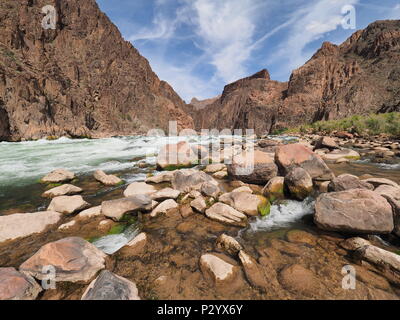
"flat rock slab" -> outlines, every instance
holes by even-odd
[[[50,266],[54,266],[56,270],[55,281],[68,282],[87,282],[93,279],[97,272],[105,268],[105,260],[106,254],[90,243],[81,238],[76,237],[72,237],[49,243],[40,248],[35,254],[20,266],[20,271],[30,275],[42,281],[48,274],[43,273],[43,267]]]
[[[154,218],[155,217],[162,214],[167,214],[169,210],[175,209],[179,207],[179,206],[172,198],[161,203],[151,212],[150,216]]]
[[[157,191],[155,187],[146,183],[142,182],[135,182],[131,184],[130,184],[124,192],[124,196],[127,197],[131,197],[141,195],[150,195],[156,192]]]
[[[360,180],[357,176],[352,175],[348,174],[342,174],[331,181],[328,187],[328,191],[331,192],[337,192],[354,189],[360,189],[373,190],[374,188],[375,187],[371,184],[365,181]]]
[[[171,189],[173,188],[165,188],[163,189],[158,191],[152,194],[151,193],[151,198],[156,201],[163,201],[169,199],[175,199],[175,200],[180,196],[181,192],[182,191]]]
[[[258,208],[264,201],[261,196],[256,195],[246,192],[233,192],[222,195],[219,199],[219,201],[224,203],[245,214],[251,216],[258,216],[259,212]]]
[[[161,173],[151,177],[149,177],[146,179],[146,183],[151,183],[158,184],[162,183],[171,182],[175,171],[168,171],[164,172],[161,172]]]
[[[47,183],[61,183],[73,180],[75,178],[75,174],[67,170],[63,169],[56,169],[41,179],[42,182]]]
[[[100,216],[102,215],[101,206],[97,206],[85,210],[81,212],[77,215],[77,219],[84,220],[85,220]]]
[[[80,188],[73,185],[67,184],[61,186],[53,188],[47,191],[42,194],[42,197],[49,198],[53,198],[61,196],[66,196],[79,194],[80,193],[84,190]]]
[[[225,224],[236,226],[243,227],[247,225],[247,219],[246,215],[227,205],[222,203],[216,203],[210,208],[205,212],[206,216],[212,220]]]
[[[188,193],[194,190],[197,191],[201,191],[203,184],[208,183],[208,182],[218,186],[217,181],[210,176],[204,172],[193,169],[184,169],[182,170],[178,170],[174,173],[172,181],[172,187],[176,190],[180,190],[180,191]]]
[[[33,277],[24,274],[19,272],[14,268],[0,268],[0,300],[35,300],[38,295],[42,290],[38,283],[37,283]]]
[[[45,231],[48,227],[56,225],[61,219],[62,215],[60,212],[46,211],[42,212],[19,214],[14,214],[6,216],[0,216],[0,242],[26,237],[36,233],[40,233]]]
[[[139,211],[151,211],[153,202],[149,196],[145,195],[138,195],[136,196],[108,201],[104,201],[101,206],[101,211],[104,216],[111,218],[117,221],[123,218],[124,214],[131,214],[135,213]]]
[[[80,300],[104,300],[108,301],[121,300],[140,300],[137,289],[136,284],[107,270],[103,270],[100,274],[88,287]]]
[[[59,212],[63,214],[72,214],[88,208],[91,205],[83,199],[82,196],[61,196],[53,199],[50,204],[48,208],[48,211],[54,211]]]
[[[114,175],[107,175],[104,171],[98,170],[94,173],[94,178],[101,183],[107,186],[114,186],[118,185],[122,183],[122,181],[121,179]]]
[[[317,198],[315,209],[316,211],[314,220],[318,227],[325,230],[353,233],[357,233],[386,234],[392,232],[394,228],[394,222],[392,208],[386,199],[373,191],[362,189],[354,189],[352,190],[323,194]]]

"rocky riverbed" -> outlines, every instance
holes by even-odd
[[[1,178],[0,231],[0,299],[208,299],[398,299],[400,294],[400,203],[399,142],[386,137],[358,138],[345,132],[333,137],[305,135],[299,137],[256,137],[229,148],[216,137],[177,139],[171,142],[164,138],[128,138],[96,140],[42,142],[17,144],[0,144],[4,152],[0,167],[20,165],[24,173],[9,171]],[[41,280],[49,278],[44,268],[54,266],[55,288],[43,290]],[[347,270],[355,273],[355,286],[346,287]],[[170,162],[170,155],[177,151],[180,155],[178,164]],[[212,148],[224,151],[218,157],[208,152],[210,143]],[[249,164],[254,164],[254,170],[243,175]],[[32,149],[32,157],[23,152],[23,147]],[[237,137],[225,138],[224,142],[241,139]],[[47,166],[41,166],[39,161],[46,161]],[[108,152],[101,147],[111,147]]]

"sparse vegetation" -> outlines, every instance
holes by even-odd
[[[394,113],[378,114],[371,114],[367,116],[361,116],[357,115],[339,120],[323,121],[319,121],[309,125],[303,125],[295,128],[287,129],[284,133],[305,133],[309,132],[316,133],[326,133],[328,134],[334,131],[348,131],[363,135],[371,135],[386,134],[397,137],[400,136],[400,112],[392,112]]]

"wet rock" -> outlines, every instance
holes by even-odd
[[[312,193],[313,189],[313,182],[311,177],[306,170],[300,168],[295,168],[290,171],[284,178],[284,182],[292,196],[301,201],[305,199]]]
[[[204,214],[207,208],[207,204],[203,197],[198,197],[190,203],[191,207],[198,212]]]
[[[38,295],[42,290],[36,281],[30,276],[19,272],[14,268],[0,268],[0,300],[35,300]]]
[[[228,170],[229,176],[235,179],[248,183],[264,185],[271,179],[277,176],[278,169],[272,157],[267,153],[257,150],[253,152],[244,152],[237,155],[232,159],[232,164],[227,166]]]
[[[60,231],[65,231],[75,226],[76,225],[76,221],[74,220],[71,221],[62,225],[57,229]]]
[[[297,243],[306,244],[311,246],[315,246],[317,243],[317,238],[313,235],[307,232],[300,230],[290,230],[286,235],[288,241],[293,243]]]
[[[330,137],[322,137],[316,142],[315,149],[318,149],[327,148],[331,150],[336,149],[340,148],[339,147],[334,139]]]
[[[198,150],[195,149],[188,144],[190,143],[183,141],[176,144],[170,144],[165,146],[161,149],[159,154],[157,158],[157,167],[161,169],[168,169],[171,167],[188,167],[198,162],[199,158]]]
[[[285,176],[293,169],[298,167],[302,168],[308,172],[312,179],[322,181],[330,180],[334,177],[331,171],[322,159],[308,148],[300,144],[290,144],[279,147],[276,152],[275,160],[283,174]]]
[[[267,292],[270,286],[265,277],[263,271],[261,267],[254,258],[247,254],[245,251],[241,250],[239,253],[239,258],[243,266],[245,273],[247,279],[252,286],[261,290]]]
[[[75,174],[67,170],[63,169],[58,169],[53,171],[41,179],[42,182],[47,183],[61,183],[70,181],[74,179],[75,178]]]
[[[194,214],[194,213],[190,204],[185,204],[180,207],[180,213],[183,218],[186,218]]]
[[[392,209],[387,200],[373,191],[362,189],[354,189],[346,191],[322,194],[318,198],[315,207],[316,212],[314,220],[317,226],[325,230],[344,232],[380,234],[390,233],[394,228]]]
[[[283,287],[292,292],[301,294],[308,297],[318,296],[319,291],[321,290],[321,286],[319,281],[313,272],[307,269],[300,265],[296,264],[287,267],[282,270],[279,275],[279,281]]]
[[[179,206],[174,200],[170,199],[161,203],[151,212],[150,216],[153,218],[158,216],[159,215],[163,214],[167,214],[169,210],[178,208]]]
[[[50,204],[47,210],[50,211],[54,211],[59,212],[63,214],[72,214],[81,211],[90,207],[90,204],[83,199],[82,196],[61,196],[53,199]]]
[[[75,195],[80,193],[84,191],[80,188],[69,184],[66,184],[61,186],[53,188],[47,191],[42,194],[42,197],[47,198],[53,198],[61,196],[71,195]]]
[[[224,251],[229,254],[233,256],[237,256],[238,253],[243,249],[239,242],[233,238],[225,234],[223,234],[217,238],[216,244],[217,248]]]
[[[20,266],[20,271],[41,280],[45,279],[47,274],[43,272],[43,267],[51,265],[55,267],[56,271],[54,280],[58,282],[87,282],[93,279],[97,272],[105,268],[105,254],[93,245],[81,238],[72,237],[49,243],[43,246],[30,258]]]
[[[340,242],[340,246],[345,249],[351,251],[355,251],[363,247],[371,244],[370,242],[362,238],[358,237],[353,237],[355,238],[350,238]]]
[[[151,183],[158,184],[162,183],[171,182],[175,171],[166,171],[168,172],[163,172],[154,176],[150,177],[149,176],[146,180],[146,183]]]
[[[107,175],[104,171],[100,170],[97,170],[94,174],[94,178],[101,183],[107,186],[114,186],[118,185],[122,183],[122,180],[116,176],[114,175]]]
[[[210,209],[206,210],[206,216],[211,219],[221,223],[230,225],[243,227],[247,225],[247,218],[244,214],[225,204],[221,203],[215,203]]]
[[[141,233],[138,235],[121,249],[120,248],[120,253],[127,256],[135,256],[139,255],[143,252],[148,240],[148,238],[146,233]]]
[[[29,236],[33,234],[44,232],[48,228],[58,223],[61,219],[62,215],[57,212],[45,211],[47,212],[42,212],[19,214],[15,214],[4,216],[0,216],[0,243],[8,240],[12,240]]]
[[[329,161],[335,161],[343,158],[351,160],[359,160],[361,157],[359,153],[353,150],[349,149],[343,149],[339,150],[335,150],[329,153],[322,156],[322,159]]]
[[[262,196],[254,195],[250,193],[244,192],[234,192],[228,193],[223,195],[219,197],[219,201],[228,205],[239,211],[244,213],[250,216],[259,216],[259,206],[263,204],[265,200]]]
[[[156,201],[163,201],[169,199],[175,199],[175,200],[180,196],[181,192],[182,191],[171,189],[173,188],[165,188],[163,189],[158,191],[152,194],[151,193],[151,198]]]
[[[130,184],[124,192],[124,196],[127,197],[131,197],[141,195],[151,195],[157,191],[155,187],[146,183],[142,182],[135,182],[131,184]]]
[[[217,287],[221,289],[234,290],[236,289],[234,283],[238,280],[240,271],[239,267],[233,265],[228,263],[219,257],[215,255],[211,254],[206,254],[200,257],[200,267],[204,276],[207,280],[211,282]]]
[[[220,192],[221,192],[217,182],[212,180],[213,181],[208,181],[202,184],[201,191],[202,194],[208,197],[217,197]]]
[[[216,173],[223,170],[227,169],[226,165],[224,164],[212,164],[208,165],[204,171],[204,172],[212,174]]]
[[[210,176],[202,171],[191,169],[184,169],[182,170],[177,170],[174,174],[172,180],[172,186],[174,189],[179,190],[183,192],[188,193],[192,191],[200,191],[204,183],[209,182],[213,183],[215,186],[219,184]]]
[[[101,206],[101,210],[103,215],[110,218],[114,219],[115,221],[119,221],[126,214],[131,214],[135,213],[139,211],[151,211],[153,204],[152,200],[149,196],[143,195],[139,195],[132,197],[108,201],[104,201]]]
[[[263,195],[272,201],[285,198],[284,191],[284,177],[276,177],[272,179],[271,179],[263,189],[262,192]]]
[[[97,207],[90,208],[83,211],[78,214],[76,218],[79,220],[87,220],[92,218],[97,217],[102,215],[101,206],[95,206]]]
[[[387,185],[391,186],[395,188],[399,188],[400,190],[400,186],[398,184],[391,180],[383,178],[377,178],[371,177],[373,178],[369,178],[362,180],[365,182],[373,185],[375,189],[382,185]]]
[[[331,192],[337,192],[354,189],[361,189],[372,190],[374,189],[373,185],[361,180],[356,176],[348,174],[342,174],[331,181],[328,187],[328,191]]]
[[[121,300],[140,300],[137,289],[136,284],[107,270],[103,270],[100,274],[88,287],[80,300],[104,300],[108,301]]]
[[[362,259],[367,261],[378,266],[387,267],[397,272],[400,272],[400,255],[382,249],[372,245],[368,245],[360,248],[356,251],[357,256],[362,258]]]

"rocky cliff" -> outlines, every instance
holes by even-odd
[[[377,21],[366,28],[353,34],[349,39],[339,46],[326,42],[316,54],[303,66],[293,72],[288,83],[283,83],[270,80],[268,72],[264,70],[251,77],[236,82],[225,87],[222,97],[195,114],[195,120],[197,129],[204,128],[253,128],[259,133],[270,132],[274,130],[325,119],[328,120],[341,118],[355,114],[366,114],[379,112],[400,111],[400,31],[400,20],[393,21]]]
[[[144,132],[151,128],[167,129],[169,120],[177,120],[180,128],[193,128],[193,120],[184,110],[185,104],[168,84],[160,80],[152,70],[149,64],[129,42],[124,41],[119,31],[99,9],[95,0],[70,0],[66,1],[54,0],[1,0],[0,5],[0,140],[11,140],[36,139],[51,136],[64,136],[79,137],[86,136],[99,137],[117,135],[126,135]],[[56,30],[41,28],[44,15],[40,10],[46,5],[52,5],[56,8],[58,16]]]

